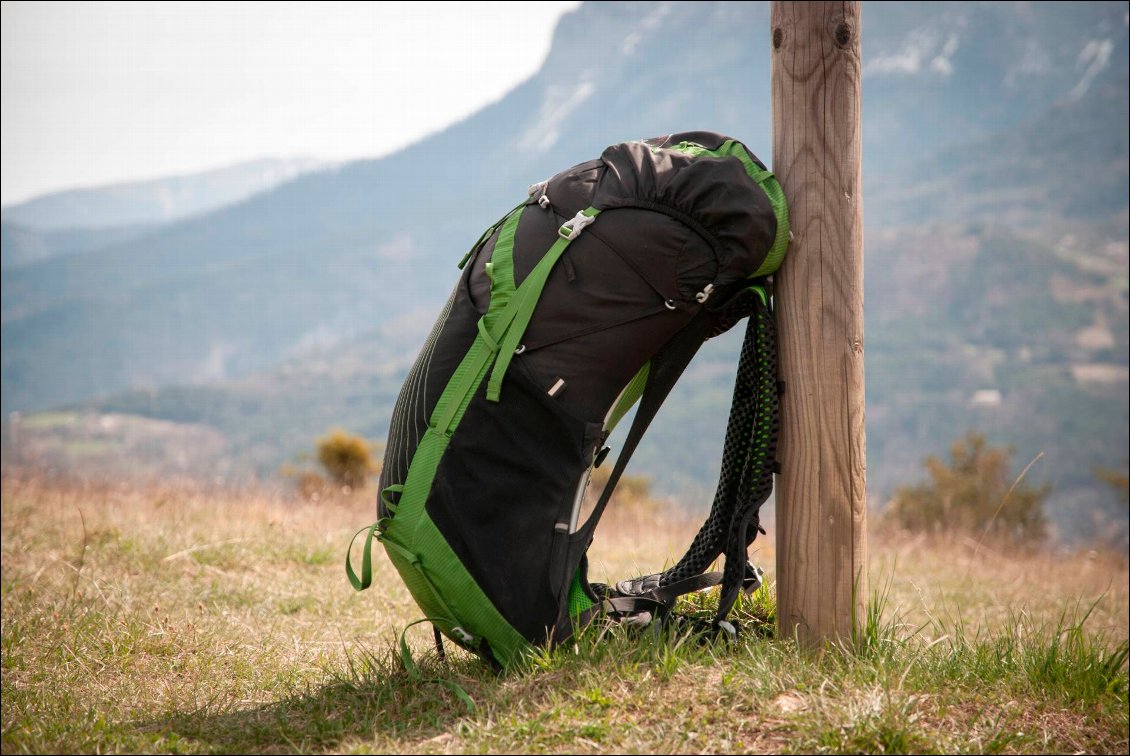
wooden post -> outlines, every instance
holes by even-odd
[[[863,288],[863,225],[862,220],[860,2],[771,2],[773,167],[788,201],[794,240],[775,282],[781,374],[787,386],[782,397],[781,472],[776,493],[778,617],[780,634],[811,646],[838,640],[850,641],[855,623],[862,620],[867,599],[866,550],[866,472],[864,411]]]

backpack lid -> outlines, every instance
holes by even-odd
[[[594,192],[593,205],[600,208],[641,207],[663,212],[680,219],[702,236],[714,251],[719,264],[715,287],[720,289],[750,278],[768,275],[780,266],[788,241],[788,218],[783,195],[772,173],[738,141],[710,132],[696,131],[612,145],[601,156],[607,168]]]

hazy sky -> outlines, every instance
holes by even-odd
[[[0,201],[7,205],[47,191],[201,170],[263,156],[307,156],[338,159],[385,154],[476,111],[534,73],[545,58],[557,18],[580,2],[564,2],[198,3],[2,3],[2,140]]]

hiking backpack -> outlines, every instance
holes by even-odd
[[[376,537],[437,633],[505,668],[534,646],[561,642],[595,617],[649,621],[666,617],[680,594],[722,584],[714,626],[734,633],[726,618],[740,591],[760,585],[760,572],[747,562],[747,549],[759,530],[758,510],[772,490],[778,423],[776,345],[768,276],[780,266],[790,238],[785,200],[775,177],[739,142],[711,132],[691,132],[609,146],[601,155],[531,187],[526,199],[483,233],[459,263],[462,274],[409,372],[393,412],[380,480],[377,521],[367,528],[359,577],[346,557],[347,576],[358,591],[371,584],[371,544]],[[748,316],[712,511],[682,558],[669,570],[609,586],[588,583],[586,553],[602,513],[634,449],[668,393],[702,343]],[[640,405],[606,485],[585,522],[579,516],[590,473],[609,453],[604,440],[637,400]],[[726,556],[723,573],[703,573],[720,554]]]

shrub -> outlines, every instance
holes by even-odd
[[[982,434],[971,432],[951,445],[949,465],[932,455],[924,461],[930,481],[898,489],[883,519],[907,530],[925,532],[964,532],[1017,542],[1039,541],[1047,537],[1047,524],[1042,505],[1051,489],[1050,485],[1034,488],[1013,477],[1010,471],[1013,450],[1008,447],[991,447]]]
[[[317,458],[331,481],[339,486],[348,486],[355,489],[363,487],[369,476],[376,472],[378,468],[372,457],[370,444],[362,438],[339,429],[334,429],[327,435],[317,441]]]

